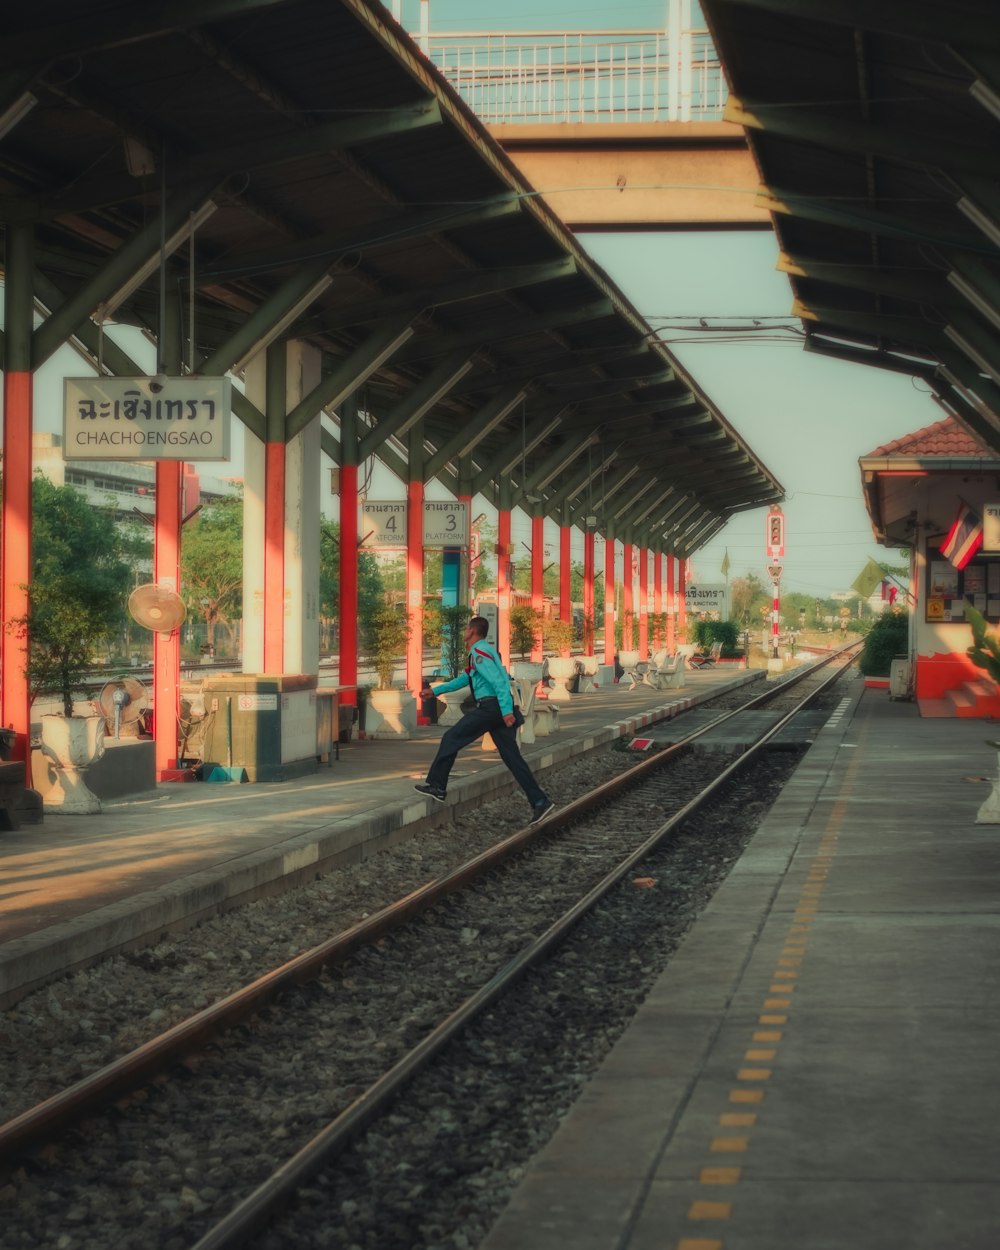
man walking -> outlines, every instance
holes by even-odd
[[[504,763],[525,793],[532,808],[531,824],[537,823],[553,810],[554,804],[541,789],[520,752],[516,738],[516,725],[509,676],[495,647],[486,641],[489,625],[484,617],[474,616],[469,621],[465,634],[466,645],[469,650],[468,666],[465,672],[447,682],[434,686],[425,685],[420,696],[426,698],[456,690],[468,684],[475,705],[465,712],[460,721],[445,731],[425,783],[414,786],[416,790],[440,802],[445,802],[448,777],[458,752],[489,732]]]

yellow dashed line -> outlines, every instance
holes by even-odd
[[[842,797],[834,806],[828,824],[795,904],[785,943],[772,976],[768,994],[781,997],[765,997],[758,1025],[785,1025],[789,1018],[782,1011],[791,1007],[793,993],[806,950],[806,945],[838,844],[837,830],[846,812],[846,798]],[[732,1213],[733,1203],[696,1199],[688,1210],[688,1220],[728,1220]],[[698,1176],[702,1185],[737,1185],[743,1177],[740,1167],[703,1167]],[[749,1147],[749,1136],[718,1136],[711,1139],[709,1146],[711,1153],[745,1153]],[[749,1128],[756,1126],[756,1112],[732,1111],[719,1116],[720,1128]],[[732,1088],[728,1095],[729,1104],[760,1105],[764,1100],[764,1089]],[[723,1250],[722,1240],[699,1237],[681,1237],[676,1244],[676,1250]],[[738,1081],[765,1082],[773,1076],[771,1067],[740,1067],[736,1073]],[[745,1063],[771,1062],[776,1059],[777,1049],[753,1047],[744,1052]],[[758,1028],[751,1034],[754,1043],[776,1043],[783,1040],[782,1030]],[[841,795],[846,794],[861,759],[860,752],[848,770]]]
[[[752,1104],[761,1103],[764,1099],[764,1090],[735,1089],[730,1091],[728,1100],[732,1103]]]
[[[694,1220],[724,1220],[729,1218],[732,1212],[732,1203],[698,1200],[691,1204],[688,1213],[688,1218]]]
[[[699,1182],[703,1184],[718,1185],[727,1185],[739,1183],[742,1173],[742,1169],[738,1167],[720,1167],[716,1168],[704,1167],[699,1174]]]

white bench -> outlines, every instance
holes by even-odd
[[[646,680],[657,689],[680,688],[685,684],[684,669],[684,656],[679,653],[673,656],[665,655],[653,670],[652,666],[646,676]]]

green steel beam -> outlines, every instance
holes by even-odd
[[[162,222],[156,217],[120,246],[95,274],[66,299],[62,307],[35,330],[33,338],[33,360],[35,369],[39,367],[104,303],[108,300],[145,264],[159,254]],[[182,228],[192,213],[209,200],[212,187],[202,186],[170,199],[162,226],[162,234],[169,237]]]
[[[408,317],[398,319],[378,328],[328,374],[322,380],[314,390],[289,413],[286,424],[286,438],[294,438],[323,408],[335,408],[349,395],[353,393],[412,336],[413,331]]]
[[[501,293],[562,280],[577,274],[576,260],[570,256],[551,262],[507,267],[497,270],[471,272],[433,286],[373,299],[322,315],[306,327],[307,331],[320,333],[356,326],[391,315],[405,313],[414,317],[435,308],[477,299],[490,294]]]
[[[451,354],[417,382],[389,413],[379,419],[376,425],[362,436],[359,447],[359,454],[362,459],[374,454],[392,437],[402,435],[449,392],[455,381],[472,366],[467,350]]]
[[[404,240],[421,237],[471,225],[478,225],[516,215],[521,212],[521,202],[516,194],[506,193],[469,205],[446,206],[402,212],[358,226],[334,231],[255,252],[229,253],[225,261],[203,267],[198,276],[199,286],[213,286],[225,280],[298,264],[323,256],[331,267],[339,255],[364,251],[383,245],[392,245]]]
[[[280,135],[266,139],[254,138],[232,146],[172,160],[169,167],[169,181],[173,193],[187,184],[224,180],[235,170],[255,170],[396,135],[404,134],[441,123],[440,107],[436,100],[425,100],[371,114],[364,114],[310,127],[292,128]],[[54,217],[69,213],[78,213],[128,201],[147,193],[144,183],[127,173],[110,177],[92,179],[75,184],[67,194],[47,199],[43,211],[45,216]]]

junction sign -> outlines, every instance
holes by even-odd
[[[728,588],[725,584],[688,584],[685,589],[685,606],[688,617],[696,619],[701,614],[717,615],[719,620],[727,620],[729,615]]]

